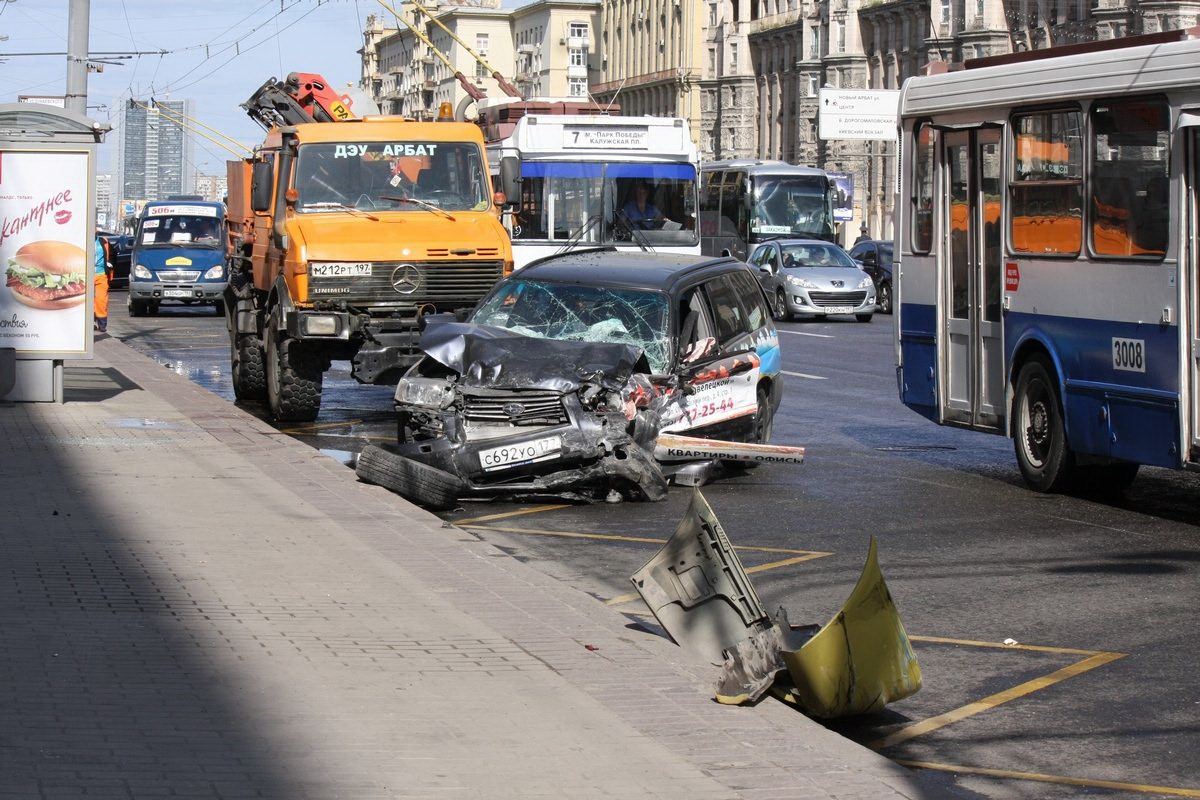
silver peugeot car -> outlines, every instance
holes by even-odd
[[[771,303],[772,313],[776,320],[788,320],[794,315],[854,315],[859,322],[869,322],[877,308],[875,286],[871,277],[841,246],[821,240],[784,238],[769,241],[759,245],[751,254],[749,262]]]

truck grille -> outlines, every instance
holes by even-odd
[[[866,297],[866,291],[840,292],[825,292],[809,291],[808,295],[811,302],[815,307],[848,306],[857,307],[863,303]]]
[[[309,300],[314,301],[331,301],[349,304],[392,304],[400,307],[428,303],[450,306],[471,304],[481,299],[497,280],[502,277],[503,261],[438,261],[434,262],[373,262],[371,276],[309,278]]]
[[[514,426],[547,425],[565,424],[569,419],[563,404],[561,395],[553,392],[516,392],[500,395],[493,394],[483,395],[468,394],[464,391],[464,418],[467,423],[484,424],[510,424]]]
[[[197,281],[200,276],[200,272],[192,270],[188,271],[182,270],[158,270],[156,273],[158,279],[163,282],[191,283]]]

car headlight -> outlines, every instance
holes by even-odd
[[[857,286],[858,289],[865,289],[871,287],[873,284],[873,279],[869,276],[865,276],[860,282]]]
[[[395,401],[397,405],[405,405],[425,407],[432,409],[443,409],[447,407],[453,402],[454,394],[453,384],[443,379],[425,378],[401,378],[395,390]]]
[[[140,279],[149,280],[153,279],[153,273],[145,267],[139,264],[138,264],[133,267],[133,276]]]
[[[798,288],[809,289],[813,289],[817,288],[815,283],[806,279],[791,275],[787,275],[786,280],[789,284]]]
[[[204,279],[209,280],[215,280],[223,278],[225,275],[225,269],[224,265],[217,265],[206,271],[204,275]]]

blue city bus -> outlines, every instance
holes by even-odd
[[[182,199],[147,203],[139,217],[134,231],[128,291],[128,309],[131,316],[154,315],[163,302],[213,305],[220,316],[224,314],[223,294],[228,280],[225,208],[223,203]]]
[[[901,167],[897,212],[896,354],[899,395],[905,405],[937,423],[1010,436],[1022,476],[1031,489],[1046,492],[1082,487],[1120,492],[1133,481],[1141,464],[1180,469],[1200,466],[1200,283],[1197,276],[1198,193],[1200,189],[1200,41],[1175,32],[1003,56],[967,62],[965,69],[911,78],[902,87],[899,112]]]

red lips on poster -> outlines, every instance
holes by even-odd
[[[72,214],[69,210],[58,210],[54,215],[55,222],[60,225],[65,224],[70,221]]]

